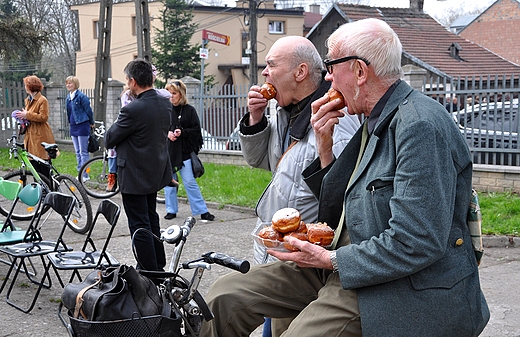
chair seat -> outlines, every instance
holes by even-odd
[[[96,267],[102,254],[98,251],[91,252],[75,251],[70,251],[68,252],[57,252],[51,253],[47,255],[49,259],[54,266],[59,269],[92,269]],[[106,255],[109,261],[109,263],[105,261],[101,264],[104,266],[112,265],[113,266],[117,266],[120,264],[118,260],[110,254],[106,252]]]
[[[24,242],[11,245],[5,246],[0,247],[0,252],[5,253],[14,257],[27,257],[41,255],[45,255],[51,252],[55,251],[56,242],[52,241],[40,241],[38,242]]]
[[[10,231],[0,232],[0,246],[3,245],[10,245],[22,242],[25,236],[26,232],[25,230],[18,230],[14,231]]]

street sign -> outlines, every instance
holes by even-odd
[[[208,49],[204,48],[200,48],[199,51],[200,58],[204,59],[208,59],[208,53],[209,53]]]
[[[228,46],[230,45],[230,38],[229,36],[214,32],[207,30],[203,30],[202,33],[202,38],[205,40],[211,41]]]

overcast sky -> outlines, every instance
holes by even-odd
[[[424,11],[433,17],[443,13],[446,9],[456,9],[461,8],[469,10],[478,8],[479,9],[485,9],[497,0],[447,0],[443,1],[433,0],[424,0]],[[366,3],[368,5],[386,7],[409,7],[409,0],[367,0]]]
[[[445,11],[449,9],[457,9],[461,8],[464,12],[474,9],[485,9],[497,0],[424,0],[424,9],[431,17],[437,17]],[[409,7],[409,0],[362,0],[361,3],[367,5],[383,7],[400,7],[404,8]],[[329,3],[326,8],[322,9],[326,11],[330,5],[331,2],[327,0],[303,0],[309,4],[316,3],[321,4],[325,2]],[[235,0],[223,0],[223,4],[228,4],[228,6],[235,6]],[[349,1],[338,0],[339,3],[349,3]],[[294,0],[295,3],[302,3],[298,0]],[[268,2],[272,2],[274,0],[267,0]],[[306,10],[308,10],[307,6]]]

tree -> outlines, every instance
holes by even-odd
[[[193,16],[192,9],[182,0],[162,0],[164,7],[162,14],[161,20],[163,24],[163,29],[156,29],[156,33],[152,48],[152,60],[158,71],[159,76],[165,79],[180,78],[187,76],[191,76],[200,80],[200,70],[201,62],[199,56],[199,52],[200,44],[190,45],[190,41],[197,28],[197,24],[193,23]],[[208,83],[207,78],[204,82]]]
[[[34,74],[42,76],[42,72],[38,73],[38,65],[42,55],[42,47],[47,42],[48,36],[46,31],[36,29],[30,20],[22,15],[19,7],[15,4],[13,0],[3,0],[0,4],[0,57],[3,62],[0,73],[5,80],[18,81],[27,75]]]

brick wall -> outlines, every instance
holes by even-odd
[[[520,167],[504,166],[489,165],[475,164],[473,167],[473,186],[478,191],[503,192],[507,192],[520,193]]]
[[[520,31],[520,3],[515,0],[499,0],[490,7],[460,33],[461,37],[476,43],[484,47],[508,60],[520,65],[520,51],[517,47],[520,43],[520,34],[517,33]]]

